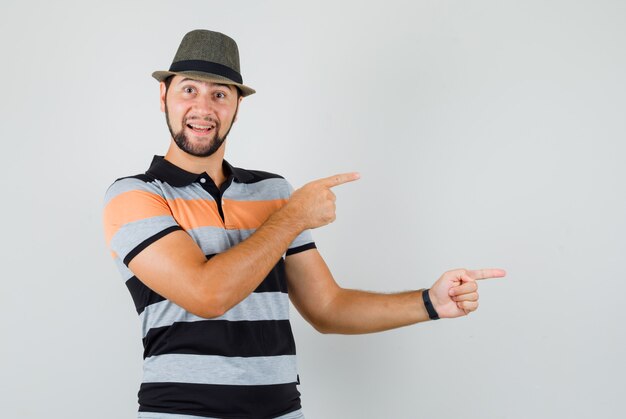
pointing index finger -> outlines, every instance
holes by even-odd
[[[360,174],[357,172],[351,172],[347,173],[339,174],[324,178],[320,179],[316,182],[320,182],[323,185],[329,188],[335,187],[345,183],[354,181],[360,179]]]
[[[476,280],[494,278],[504,277],[506,275],[506,271],[502,269],[494,268],[489,269],[469,270],[468,269],[467,274],[471,279]]]

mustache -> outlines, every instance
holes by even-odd
[[[216,124],[220,124],[218,119],[211,116],[206,116],[202,117],[198,116],[189,116],[184,119],[185,124],[186,123],[196,121],[211,122]]]

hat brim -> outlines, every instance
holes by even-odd
[[[168,77],[177,75],[184,76],[195,79],[223,84],[233,85],[239,88],[243,97],[256,93],[255,90],[247,86],[233,81],[225,77],[209,73],[194,71],[170,72],[172,71],[156,71],[151,74],[157,81],[162,82]]]

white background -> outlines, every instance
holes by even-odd
[[[0,296],[0,417],[5,418],[134,418],[142,355],[139,325],[132,301],[105,247],[101,223],[102,196],[113,179],[145,171],[153,155],[165,153],[169,136],[158,102],[158,86],[150,72],[168,68],[184,33],[200,27],[230,34],[239,43],[244,81],[259,92],[245,100],[228,142],[227,158],[235,165],[281,173],[295,186],[338,172],[360,170],[362,180],[338,188],[338,221],[313,233],[320,250],[342,286],[386,292],[429,287],[445,269],[499,267],[508,269],[508,278],[481,283],[481,309],[466,318],[433,322],[380,334],[353,337],[320,335],[293,313],[306,418],[619,418],[626,386],[623,267],[625,220],[626,3],[622,1],[323,1],[307,2],[285,1],[4,1],[0,12],[2,181],[2,277]]]

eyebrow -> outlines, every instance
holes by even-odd
[[[225,87],[229,90],[231,90],[232,85],[221,83],[211,82],[200,80],[185,77],[176,85],[180,85],[181,83],[189,81],[203,84],[207,84],[212,83],[213,86]]]

